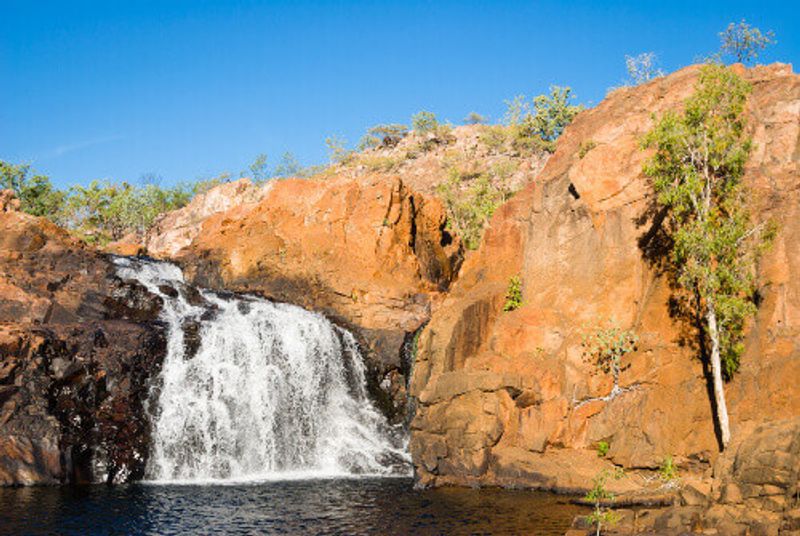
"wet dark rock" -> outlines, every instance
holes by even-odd
[[[144,407],[154,375],[158,374],[166,349],[163,324],[157,320],[163,303],[140,284],[119,279],[110,258],[101,255],[46,220],[17,212],[0,212],[0,485],[54,484],[72,482],[122,482],[143,477],[150,441],[150,427]]]
[[[112,280],[112,290],[102,301],[107,311],[105,316],[110,319],[115,318],[121,318],[137,322],[142,322],[157,319],[163,305],[162,298],[149,292],[144,286],[134,281],[123,281],[115,276]]]
[[[188,360],[195,356],[200,346],[201,342],[200,332],[202,324],[199,321],[189,320],[183,323],[182,328],[184,336],[184,358]]]
[[[180,290],[181,294],[186,301],[192,305],[199,306],[204,306],[208,305],[207,301],[202,295],[200,291],[196,288],[192,286],[188,285],[181,285]]]
[[[210,308],[208,309],[207,309],[201,314],[200,319],[202,321],[208,321],[212,320],[216,317],[218,313],[218,309],[216,308]]]
[[[169,297],[173,298],[177,298],[179,294],[178,290],[173,287],[169,285],[163,284],[165,285],[159,285],[159,290],[164,294]]]

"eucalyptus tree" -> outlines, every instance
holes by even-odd
[[[766,226],[752,224],[747,204],[747,194],[741,179],[753,144],[745,133],[744,108],[751,86],[728,68],[717,64],[703,66],[694,94],[684,104],[683,113],[667,112],[643,139],[643,147],[656,150],[644,166],[644,173],[652,179],[658,203],[666,212],[664,227],[670,245],[667,259],[679,296],[700,329],[701,348],[707,354],[712,376],[717,419],[723,448],[730,442],[730,429],[723,380],[730,379],[738,369],[742,352],[745,319],[756,312],[755,261],[771,235]]]

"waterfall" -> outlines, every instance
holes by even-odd
[[[173,264],[118,256],[115,260],[120,278],[136,280],[165,301],[161,315],[168,328],[167,354],[148,403],[153,429],[147,477],[159,481],[204,481],[364,475],[407,475],[410,468],[403,431],[389,425],[367,396],[364,364],[353,335],[319,315],[292,305],[275,303],[255,297],[199,291],[185,284],[181,270]]]

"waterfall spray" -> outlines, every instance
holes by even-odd
[[[353,336],[319,315],[291,305],[274,303],[256,297],[224,295],[204,290],[193,296],[178,267],[169,263],[119,257],[115,259],[120,277],[136,280],[163,299],[162,319],[168,326],[167,354],[161,373],[151,393],[150,408],[153,427],[153,441],[148,467],[148,477],[159,481],[203,481],[363,475],[409,475],[409,461],[402,431],[390,426],[367,397],[364,364]],[[193,345],[188,333],[200,340]]]

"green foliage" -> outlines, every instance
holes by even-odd
[[[506,110],[504,117],[504,123],[509,126],[521,124],[525,119],[527,117],[532,115],[531,106],[525,95],[517,95],[510,100],[505,100]]]
[[[164,189],[152,184],[137,188],[127,183],[114,184],[108,182],[92,181],[89,185],[72,187],[67,198],[65,224],[88,242],[103,244],[113,240],[117,240],[129,233],[144,233],[153,223],[157,217],[165,212],[185,205],[191,198],[193,189],[185,186]]]
[[[328,166],[324,165],[310,166],[303,166],[292,153],[287,151],[283,153],[279,162],[275,167],[271,174],[271,178],[288,178],[292,177],[301,178],[308,178],[325,172]]]
[[[391,148],[396,146],[408,133],[408,126],[400,124],[381,124],[370,128],[361,140],[358,145],[359,150],[381,147]]]
[[[54,188],[48,177],[36,174],[31,174],[30,166],[24,164],[16,165],[0,160],[0,189],[9,189],[14,191],[16,196],[20,201],[20,210],[36,216],[47,216],[57,222],[62,222],[66,198],[65,193]]]
[[[34,215],[46,217],[58,224],[66,227],[89,242],[104,244],[120,238],[129,233],[143,233],[163,213],[185,205],[194,194],[195,188],[183,184],[169,189],[158,186],[159,179],[154,176],[143,176],[144,186],[136,187],[126,183],[115,184],[107,182],[94,181],[86,186],[76,186],[67,191],[58,190],[53,187],[48,177],[40,175],[31,175],[29,166],[12,164],[0,161],[0,188],[11,188],[20,200],[21,210]]]
[[[743,19],[738,23],[730,23],[726,29],[719,34],[721,41],[721,54],[731,56],[738,62],[749,63],[757,59],[760,52],[768,46],[776,43],[774,38],[775,34],[771,30],[763,33],[756,27],[751,26]]]
[[[487,118],[484,116],[473,111],[468,114],[463,120],[464,124],[470,125],[485,124],[487,123]]]
[[[560,136],[564,129],[584,107],[571,104],[573,98],[570,88],[566,87],[551,86],[549,95],[540,95],[535,97],[530,104],[523,95],[506,102],[507,110],[505,116],[505,121],[512,134],[512,144],[516,149],[530,151],[535,150],[554,151],[556,139]]]
[[[442,183],[438,185],[436,190],[444,202],[448,212],[448,224],[456,231],[463,242],[468,249],[478,249],[484,229],[497,207],[510,198],[513,192],[506,185],[506,176],[501,174],[505,171],[500,168],[493,168],[489,173],[464,173],[455,166],[451,166],[448,172],[448,178]]]
[[[597,146],[596,141],[592,140],[581,141],[579,148],[578,154],[580,159],[584,158],[587,153]]]
[[[658,64],[656,53],[651,52],[647,52],[632,56],[625,56],[626,69],[629,77],[629,81],[628,85],[639,85],[653,79],[664,75],[663,71],[655,66]]]
[[[618,383],[622,358],[635,350],[638,337],[634,330],[624,330],[615,325],[605,328],[598,327],[583,335],[584,357],[594,365],[597,369],[606,374],[611,373],[613,377],[615,387]]]
[[[605,488],[609,479],[619,479],[623,477],[624,473],[620,467],[615,471],[604,469],[593,478],[593,486],[588,493],[584,496],[584,500],[591,502],[594,510],[586,519],[596,527],[596,535],[600,535],[602,526],[614,526],[619,520],[619,515],[606,505],[615,501],[615,495]]]
[[[402,162],[400,158],[388,156],[384,156],[368,154],[358,156],[358,163],[365,166],[369,171],[384,172],[389,172],[394,170],[399,167]]]
[[[523,305],[522,292],[522,282],[519,275],[515,275],[510,278],[505,298],[505,302],[502,310],[506,312],[515,310],[519,308]]]
[[[570,105],[572,98],[570,87],[551,86],[551,95],[540,95],[534,98],[533,104],[535,112],[532,123],[532,131],[546,142],[553,142],[560,136],[564,129],[583,108],[581,105]]]
[[[608,453],[610,449],[610,445],[608,442],[604,441],[598,441],[596,449],[597,449],[598,457],[605,457]]]
[[[672,456],[666,456],[663,460],[659,467],[658,473],[661,480],[668,483],[677,480],[679,477],[677,467],[674,462]]]
[[[415,362],[419,349],[419,340],[423,330],[424,326],[419,327],[414,333],[412,337],[410,348],[410,353],[411,363]]]
[[[483,128],[480,137],[481,142],[485,144],[487,147],[496,152],[502,152],[510,138],[508,128],[501,125],[491,125]]]
[[[435,132],[439,126],[439,123],[434,113],[422,110],[412,116],[411,121],[412,128],[416,133],[425,134]]]
[[[745,164],[751,151],[751,143],[745,134],[742,113],[751,87],[723,65],[710,64],[704,67],[694,94],[686,101],[684,113],[667,112],[643,140],[643,147],[655,149],[655,153],[646,163],[644,171],[652,180],[659,205],[668,211],[663,227],[671,245],[668,261],[681,301],[692,318],[702,319],[704,326],[703,335],[712,346],[718,345],[725,376],[729,378],[737,371],[743,348],[743,334],[745,319],[756,312],[754,269],[757,257],[769,239],[763,228],[751,225],[747,205],[747,194],[742,184]],[[711,317],[718,327],[717,334],[709,332]]]
[[[302,175],[303,167],[292,153],[287,151],[282,156],[280,161],[273,171],[273,177],[284,178],[300,176]]]
[[[351,158],[354,153],[346,148],[346,139],[336,136],[332,136],[325,139],[325,143],[328,148],[330,161],[334,164],[346,164]]]
[[[260,153],[248,167],[250,177],[252,178],[254,182],[259,183],[266,181],[269,177],[269,174],[267,162],[267,154]]]

